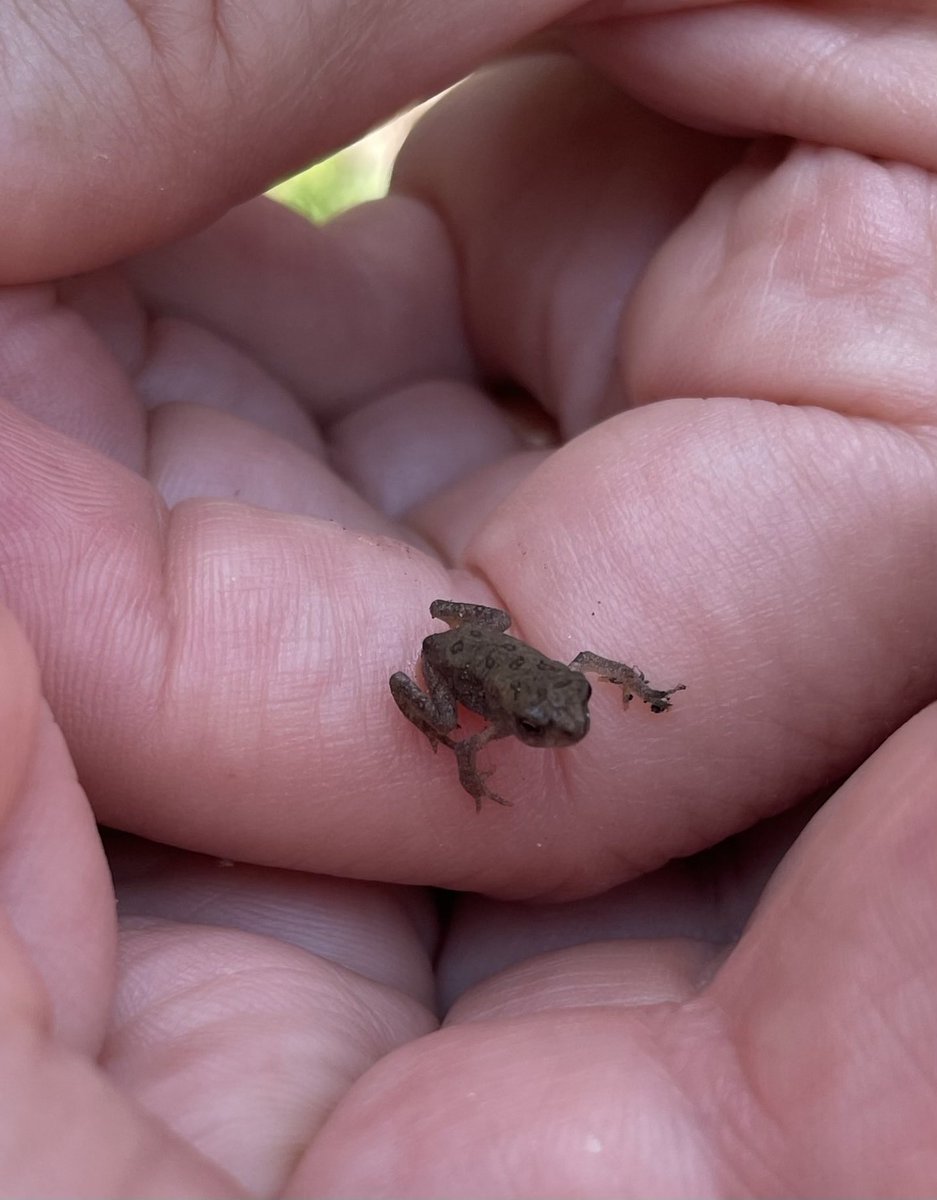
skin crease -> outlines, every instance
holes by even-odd
[[[18,1196],[929,1196],[935,1184],[936,888],[937,494],[933,337],[935,14],[757,5],[686,9],[524,2],[304,5],[135,9],[16,5],[4,14],[2,225],[18,230],[0,249],[0,782],[0,1192]],[[589,737],[556,754],[501,741],[485,751],[514,807],[474,813],[450,766],[393,707],[387,675],[413,669],[436,595],[509,609],[520,637],[562,661],[587,645],[688,685],[678,711],[622,717],[618,695],[593,696]],[[265,201],[242,203],[275,177],[516,44],[569,46],[578,58],[502,57],[430,113],[403,149],[391,197],[315,230]],[[563,446],[531,449],[482,384],[493,379],[525,387],[553,416]],[[432,383],[457,400],[424,476],[411,454]],[[370,406],[392,435],[369,454],[353,435]],[[127,833],[105,836],[121,925],[93,817]],[[392,452],[407,472],[405,511],[395,503]],[[355,481],[331,468],[334,426]],[[820,789],[830,796],[812,819],[801,803]]]

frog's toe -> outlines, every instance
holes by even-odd
[[[479,791],[475,795],[476,811],[480,811],[482,806],[482,800],[486,798],[502,806],[509,807],[513,806],[514,803],[504,798],[487,786],[487,780],[495,771],[478,772],[477,787]]]
[[[471,774],[460,775],[460,783],[464,789],[474,800],[476,812],[480,812],[483,806],[483,801],[487,799],[506,807],[512,806],[512,802],[504,798],[488,787],[485,781],[494,772],[475,772]]]
[[[483,801],[487,799],[492,801],[499,805],[507,807],[512,807],[513,803],[487,787],[483,787],[479,793],[472,793],[475,804],[476,813],[481,812],[483,805]]]
[[[672,707],[671,697],[677,692],[686,689],[685,685],[681,684],[671,689],[664,691],[649,689],[645,701],[649,706],[653,713],[661,713],[668,710]]]

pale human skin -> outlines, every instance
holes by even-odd
[[[936,529],[934,14],[731,4],[621,18],[622,6],[535,0],[446,2],[175,6],[3,5],[4,88],[0,268],[0,595],[19,620],[0,618],[0,1129],[0,1193],[11,1196],[902,1196],[933,1195],[937,970]],[[508,609],[527,642],[562,661],[624,629],[642,667],[688,684],[672,713],[611,730],[621,699],[596,688],[591,733],[579,745],[532,755],[508,738],[485,750],[514,806],[473,812],[443,756],[412,767],[421,736],[396,711],[386,678],[415,655],[436,595]],[[406,146],[392,198],[316,234],[264,202],[237,208],[200,236],[166,245],[389,111],[497,56],[499,64],[436,110]],[[478,380],[520,383],[557,419],[563,446],[528,449]],[[583,64],[500,56],[550,23]],[[140,836],[108,838],[116,904],[90,807],[102,822]],[[793,847],[818,788],[833,794]],[[462,894],[437,907],[431,887]]]

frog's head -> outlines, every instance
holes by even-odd
[[[512,710],[514,735],[522,742],[533,747],[561,747],[574,744],[585,736],[589,728],[588,702],[591,695],[591,687],[585,676],[575,671],[564,668],[553,675],[549,674],[539,682],[543,685],[518,698],[523,701]]]

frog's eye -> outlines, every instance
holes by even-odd
[[[550,733],[551,727],[549,722],[539,722],[526,718],[518,718],[516,724],[516,734],[525,744],[537,746],[543,743]]]

